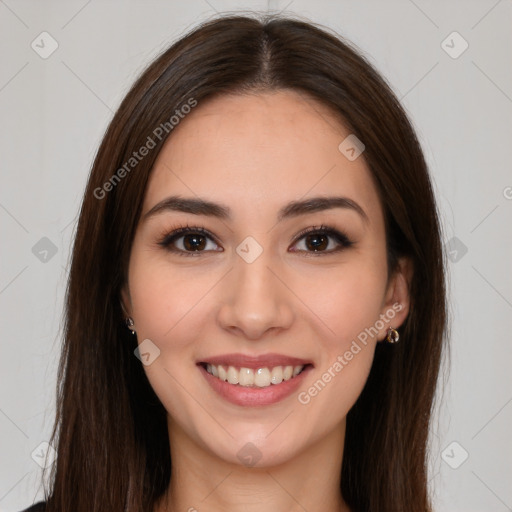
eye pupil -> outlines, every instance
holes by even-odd
[[[319,249],[325,249],[328,245],[328,236],[324,234],[314,234],[307,237],[307,241],[313,241],[312,246],[312,250],[316,251]],[[310,244],[306,243],[306,244],[310,250]]]
[[[195,251],[204,249],[206,245],[206,241],[205,236],[198,234],[187,234],[189,235],[184,235],[183,239],[183,243],[186,250]]]

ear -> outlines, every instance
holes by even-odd
[[[403,323],[409,314],[410,306],[410,284],[412,280],[413,272],[413,265],[411,259],[403,257],[399,259],[398,265],[396,270],[390,277],[383,306],[381,313],[381,319],[384,320],[385,326],[379,332],[378,339],[381,341],[385,340],[389,328],[398,329]]]
[[[132,314],[132,304],[128,286],[126,283],[121,289],[120,296],[120,302],[123,313],[125,317],[130,317]]]

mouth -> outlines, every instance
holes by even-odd
[[[222,356],[210,357],[197,363],[198,366],[211,388],[223,398],[234,404],[245,406],[268,405],[278,402],[293,393],[303,381],[304,377],[314,366],[312,362],[306,360],[273,354],[255,357],[238,354],[229,354]]]
[[[246,367],[239,367],[223,364],[213,364],[204,362],[199,364],[205,369],[207,373],[220,380],[230,384],[244,387],[261,388],[265,388],[274,385],[278,385],[291,379],[302,373],[308,367],[312,364],[298,365],[279,365],[271,367],[260,367],[255,369]]]

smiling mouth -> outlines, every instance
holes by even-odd
[[[266,367],[262,367],[256,369],[223,365],[212,364],[205,362],[199,364],[211,375],[220,380],[230,384],[244,387],[265,388],[274,385],[278,385],[295,377],[301,373],[308,367],[312,366],[311,364],[299,365],[291,366],[293,365]]]

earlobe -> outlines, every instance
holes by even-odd
[[[132,313],[132,307],[131,298],[127,286],[123,286],[120,293],[120,303],[123,314],[123,318],[126,325],[133,335],[136,333],[135,328],[135,324],[133,318],[131,317]]]
[[[386,297],[383,313],[388,321],[385,327],[379,335],[379,340],[385,341],[390,334],[390,330],[398,330],[408,316],[410,307],[410,285],[413,274],[413,268],[412,261],[408,258],[401,258],[397,268],[390,281]],[[392,333],[391,339],[397,336]]]

